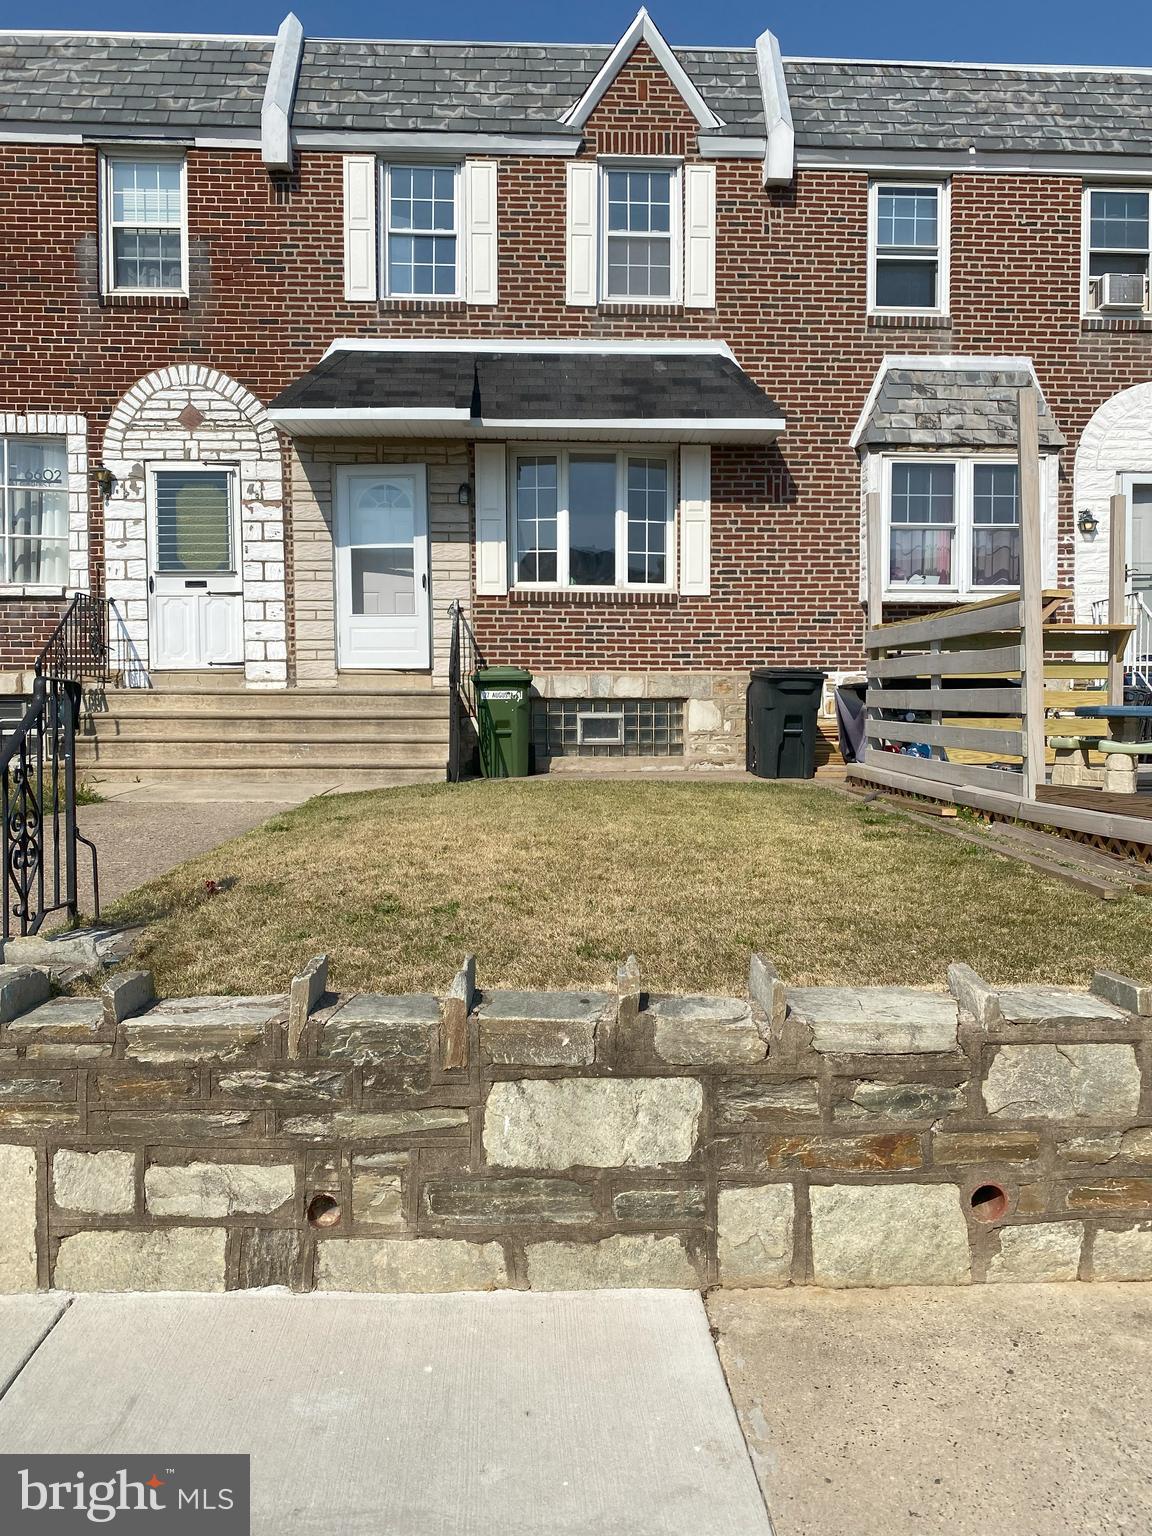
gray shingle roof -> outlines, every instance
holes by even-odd
[[[272,39],[137,38],[109,35],[0,34],[0,121],[125,125],[130,123],[181,128],[259,128],[261,104],[272,50]]]
[[[1033,381],[1025,370],[979,368],[964,369],[914,368],[889,368],[860,437],[861,446],[939,448],[1015,447],[1017,434],[1016,408],[1019,388]],[[1055,450],[1066,443],[1045,403],[1040,402],[1039,433],[1041,447]]]

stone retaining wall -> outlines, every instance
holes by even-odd
[[[0,1289],[225,1289],[267,1285],[377,1291],[515,1287],[869,1285],[1152,1278],[1152,987],[1101,974],[1090,991],[991,989],[964,967],[952,967],[948,990],[784,988],[769,963],[753,956],[747,999],[646,997],[634,960],[621,967],[615,988],[579,993],[476,992],[470,963],[445,997],[330,996],[319,960],[282,996],[152,1002],[146,975],[118,976],[97,999],[51,998],[45,971],[0,966]]]

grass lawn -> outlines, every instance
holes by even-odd
[[[317,951],[331,954],[333,987],[391,992],[446,989],[464,952],[476,952],[481,986],[605,986],[622,956],[635,952],[653,990],[742,992],[750,949],[763,949],[792,984],[831,982],[942,984],[949,961],[964,960],[991,980],[1086,981],[1095,966],[1148,974],[1150,898],[1131,897],[1107,904],[1010,860],[811,784],[539,780],[432,786],[314,799],[122,899],[108,917],[150,922],[141,955],[166,994],[283,990],[293,971]]]

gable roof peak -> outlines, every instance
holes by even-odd
[[[645,8],[641,8],[583,94],[561,121],[571,128],[583,128],[589,118],[641,41],[646,43],[702,128],[712,130],[724,127],[723,121],[708,105]]]

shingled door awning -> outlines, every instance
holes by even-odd
[[[779,407],[739,366],[723,343],[427,343],[336,342],[319,364],[282,392],[271,404],[268,414],[277,425],[294,436],[502,439],[573,439],[668,442],[773,441],[786,426]]]

